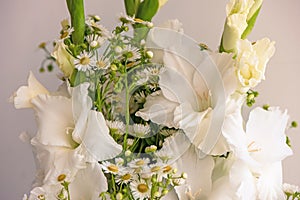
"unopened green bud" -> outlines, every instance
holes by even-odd
[[[295,121],[293,121],[292,120],[291,125],[292,128],[296,128],[298,125],[299,124]]]

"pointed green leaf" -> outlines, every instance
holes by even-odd
[[[249,20],[247,20],[248,27],[247,25],[247,27],[243,33],[241,37],[241,39],[246,39],[247,37],[251,32],[255,24],[256,20],[261,8],[261,5]]]
[[[141,20],[147,21],[151,21],[153,17],[157,12],[159,7],[159,1],[157,0],[145,0],[139,5],[138,10],[136,14],[136,18],[143,19]]]
[[[125,7],[127,15],[130,16],[135,16],[136,12],[139,2],[139,0],[124,0]]]

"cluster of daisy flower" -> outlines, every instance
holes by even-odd
[[[284,183],[283,186],[283,190],[285,193],[287,198],[285,199],[290,200],[296,200],[300,199],[300,190],[298,186],[289,184],[288,183]]]
[[[109,161],[105,161],[101,162],[102,169],[104,170],[104,173],[110,177],[110,184],[107,192],[104,192],[99,196],[103,199],[138,199],[142,200],[147,199],[160,199],[164,196],[176,186],[182,185],[187,177],[186,173],[178,174],[177,169],[170,164],[165,159],[152,156],[157,149],[154,145],[147,147],[147,153],[142,156],[138,156],[130,151],[129,150],[124,153],[124,158],[119,157]]]

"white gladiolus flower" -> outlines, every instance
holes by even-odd
[[[159,74],[159,84],[162,92],[152,95],[148,95],[143,109],[139,110],[136,115],[141,117],[146,121],[150,120],[155,123],[164,125],[170,128],[179,128],[183,130],[192,143],[201,151],[208,153],[221,155],[226,152],[228,146],[224,142],[222,136],[215,140],[216,144],[214,149],[204,150],[207,147],[205,141],[207,133],[211,126],[213,116],[216,116],[212,100],[212,94],[221,93],[225,93],[223,103],[229,102],[233,103],[236,101],[229,101],[232,95],[237,88],[237,77],[235,76],[232,56],[228,54],[215,54],[209,55],[204,52],[199,54],[195,60],[196,64],[192,65],[189,60],[172,52],[181,51],[186,48],[190,50],[193,46],[188,48],[182,43],[183,37],[179,36],[182,34],[169,31],[173,34],[159,33],[167,31],[164,29],[159,29],[149,33],[153,40],[148,43],[152,42],[161,45],[169,45],[165,51],[153,50],[154,54],[153,60],[157,63],[163,63],[165,70]],[[207,77],[203,77],[203,73],[198,70],[205,68],[215,69],[220,74]],[[223,79],[222,88],[216,88],[215,83],[217,77]],[[208,87],[207,82],[214,80],[213,92]],[[240,101],[236,104],[228,109],[234,108],[238,110],[240,107]],[[231,114],[231,110],[229,110],[223,115]],[[171,43],[165,44],[171,38]],[[221,131],[214,131],[221,134]],[[192,61],[194,58],[190,56]],[[198,69],[193,65],[197,65]],[[164,38],[165,35],[168,39]]]
[[[91,110],[92,103],[90,97],[88,97],[88,84],[82,84],[72,89],[71,98],[69,94],[62,94],[58,93],[54,95],[42,94],[28,95],[28,92],[17,93],[15,97],[21,101],[31,102],[31,106],[35,111],[38,124],[38,132],[36,136],[32,138],[31,143],[34,149],[34,153],[36,154],[37,176],[34,186],[44,188],[50,188],[60,186],[58,178],[62,173],[71,182],[70,186],[70,190],[74,197],[78,196],[84,198],[91,196],[94,198],[98,197],[100,191],[107,191],[106,179],[102,173],[100,165],[98,165],[98,161],[110,159],[119,154],[122,150],[121,146],[117,144],[109,134],[109,131],[102,113]],[[83,187],[82,184],[89,185],[89,187]],[[56,194],[51,190],[48,194]],[[90,181],[94,182],[95,184],[90,185]],[[97,142],[102,141],[100,146]],[[82,189],[71,189],[78,187]],[[26,88],[33,88],[30,85]],[[43,92],[45,90],[35,90]]]
[[[238,40],[237,45],[237,56],[235,60],[235,66],[237,71],[237,75],[241,86],[242,91],[246,91],[249,89],[254,87],[263,80],[265,79],[265,73],[266,65],[271,57],[272,57],[275,51],[274,42],[271,42],[269,39],[265,38],[261,40],[258,40],[255,44],[251,44],[251,42],[247,40]]]
[[[249,199],[250,194],[258,199],[269,200],[284,199],[284,195],[282,189],[282,170],[281,161],[293,153],[286,143],[286,137],[284,133],[287,125],[288,117],[287,112],[282,112],[277,108],[271,108],[267,111],[261,108],[255,108],[250,114],[246,127],[246,131],[243,130],[243,126],[241,114],[230,119],[231,123],[226,123],[224,128],[223,133],[230,146],[233,156],[229,164],[228,176],[217,178],[214,184],[217,191],[222,187],[231,188],[231,195],[229,189],[225,189],[232,200],[234,195],[238,199]],[[226,186],[217,183],[224,179],[228,179],[230,184]],[[219,198],[211,198],[215,200]],[[215,194],[218,192],[212,192]]]

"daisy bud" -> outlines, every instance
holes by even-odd
[[[147,57],[151,59],[152,57],[153,59],[153,55],[154,55],[152,51],[147,51],[146,54]]]
[[[132,152],[130,150],[126,150],[125,152],[125,156],[128,157],[130,156]]]
[[[157,198],[161,197],[161,193],[158,191],[157,191],[154,193],[154,197]]]
[[[167,194],[168,194],[168,190],[167,189],[163,189],[162,194],[163,196]]]
[[[114,49],[117,54],[123,53],[122,52],[122,48],[120,46],[116,46],[115,49]]]
[[[122,200],[123,199],[123,195],[121,193],[117,193],[116,198],[116,200]]]
[[[187,173],[182,173],[181,176],[183,179],[187,179],[188,177]]]

